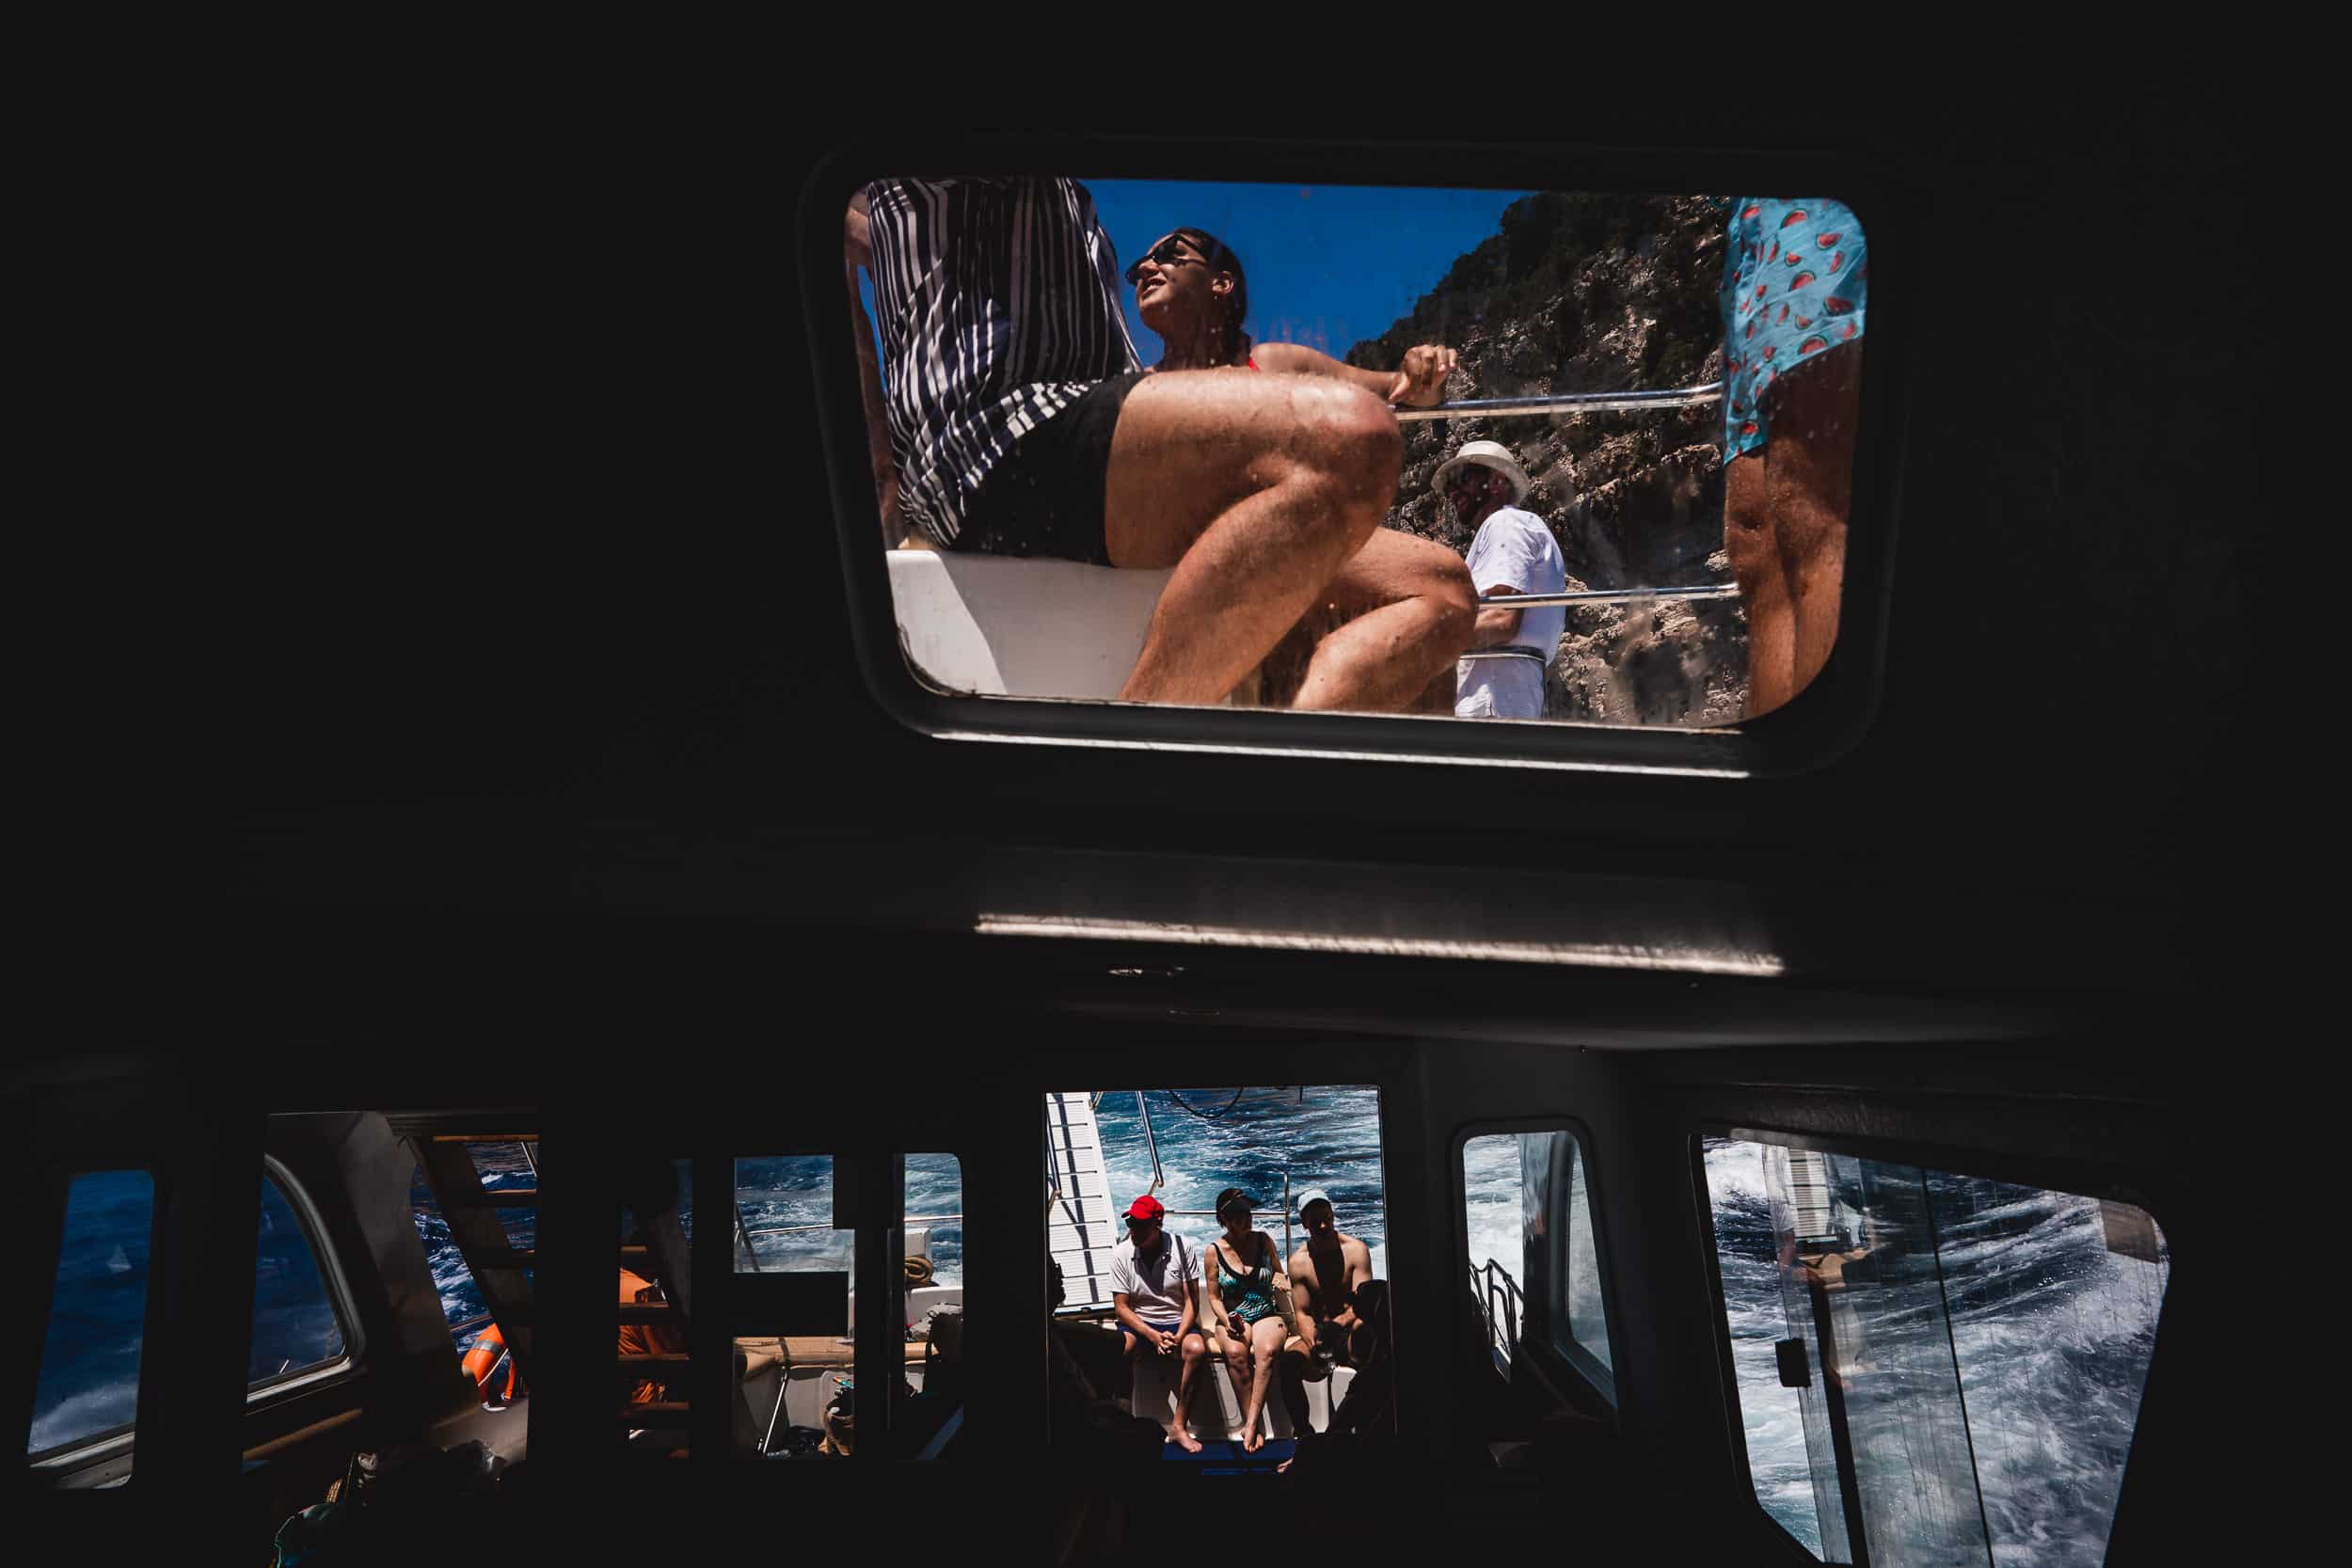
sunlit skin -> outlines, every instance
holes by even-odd
[[[1281,1316],[1270,1313],[1254,1323],[1247,1323],[1224,1303],[1221,1273],[1211,1259],[1205,1272],[1211,1307],[1222,1315],[1225,1324],[1227,1363],[1236,1392],[1243,1397],[1244,1451],[1255,1452],[1264,1444],[1259,1422],[1278,1354],[1288,1334]],[[1236,1275],[1248,1274],[1272,1243],[1252,1228],[1252,1214],[1247,1205],[1235,1205],[1218,1215],[1225,1230],[1217,1245]]]
[[[1785,705],[1819,675],[1835,643],[1838,623],[1858,401],[1860,344],[1836,347],[1779,380],[1768,390],[1769,439],[1764,447],[1733,459],[1725,469],[1724,536],[1748,621],[1749,679],[1746,717],[1756,718]]]
[[[1466,645],[1475,600],[1458,557],[1438,545],[1381,528],[1367,535],[1290,631],[1279,664],[1305,668],[1289,705],[1300,708],[1355,708],[1452,713],[1454,660]],[[1357,388],[1390,404],[1433,405],[1445,400],[1445,381],[1456,367],[1456,351],[1435,344],[1415,345],[1393,372],[1353,367],[1299,344],[1232,345],[1228,339],[1229,304],[1240,281],[1231,270],[1216,268],[1190,237],[1172,233],[1149,246],[1136,268],[1136,314],[1164,344],[1153,373],[1234,369],[1254,361],[1257,371],[1270,375],[1311,377]]]
[[[1311,1352],[1322,1334],[1336,1331],[1343,1335],[1353,1331],[1359,1319],[1350,1301],[1355,1289],[1372,1279],[1369,1247],[1365,1243],[1340,1230],[1330,1203],[1319,1199],[1301,1210],[1300,1218],[1308,1239],[1288,1259],[1287,1270],[1298,1328],[1297,1338],[1285,1345],[1279,1369],[1283,1398],[1296,1433],[1308,1431],[1310,1414],[1304,1385]]]

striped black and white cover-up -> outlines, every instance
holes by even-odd
[[[1121,311],[1117,257],[1085,187],[1067,178],[881,180],[866,186],[874,293],[882,349],[886,404],[903,513],[943,546],[954,546],[974,492],[1018,438],[1068,406],[1089,385],[1140,367]]]

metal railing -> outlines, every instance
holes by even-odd
[[[1394,405],[1392,411],[1401,423],[1454,418],[1508,418],[1557,413],[1634,412],[1698,405],[1720,401],[1724,394],[1722,382],[1682,388],[1609,393],[1553,394],[1526,397],[1456,401],[1425,407]]]
[[[1641,392],[1564,394],[1452,402],[1429,407],[1396,406],[1391,410],[1402,423],[1451,418],[1518,418],[1555,413],[1635,412],[1692,406],[1722,401],[1724,386],[1718,382],[1688,388]],[[1547,594],[1504,595],[1479,598],[1480,607],[1536,608],[1650,598],[1699,599],[1738,596],[1739,589],[1731,583],[1678,587],[1590,590]],[[1471,659],[1528,657],[1506,649],[1470,651],[1460,657]]]
[[[1156,1193],[1164,1184],[1164,1173],[1157,1151],[1155,1135],[1143,1091],[1137,1090],[1136,1094],[1139,1115],[1142,1120],[1152,1167],[1153,1177],[1150,1192]]]
[[[1468,1267],[1469,1281],[1487,1329],[1490,1348],[1503,1368],[1509,1368],[1519,1335],[1519,1318],[1524,1297],[1518,1283],[1499,1261],[1490,1258],[1483,1266],[1474,1264]]]

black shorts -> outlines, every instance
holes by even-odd
[[[992,470],[970,503],[952,549],[994,555],[1048,557],[1108,565],[1104,512],[1108,452],[1123,402],[1147,372],[1136,371],[1096,382],[1058,413],[1024,436]]]

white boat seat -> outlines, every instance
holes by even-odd
[[[1009,558],[900,548],[886,552],[896,617],[907,655],[931,684],[953,691],[1021,697],[1115,698],[1132,672],[1170,570],[1125,570],[1058,560]]]

